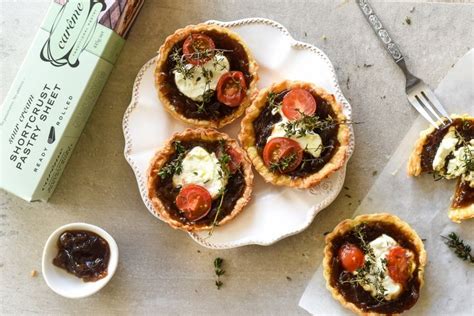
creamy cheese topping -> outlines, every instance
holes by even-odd
[[[441,142],[433,160],[432,166],[434,171],[440,171],[444,169],[446,159],[450,153],[454,151],[457,144],[459,140],[456,136],[455,129],[454,127],[451,127],[448,132],[444,137]]]
[[[385,289],[385,300],[392,300],[398,297],[402,291],[402,286],[394,281],[389,275],[386,266],[383,262],[392,247],[397,246],[397,242],[392,238],[387,235],[383,234],[368,244],[372,250],[375,256],[375,260],[376,270],[380,271],[384,271],[384,278],[382,284]],[[374,297],[378,294],[377,293],[372,281],[372,284],[362,284],[360,285]]]
[[[454,178],[465,174],[470,178],[472,178],[472,170],[467,174],[467,161],[470,157],[474,157],[474,140],[471,140],[470,143],[465,146],[463,146],[454,151],[453,154],[454,157],[448,161],[447,172],[448,175]]]
[[[229,72],[230,66],[228,59],[223,54],[217,54],[210,60],[202,65],[198,65],[186,64],[185,67],[190,70],[190,76],[186,78],[182,73],[176,70],[174,71],[175,83],[180,92],[189,98],[195,101],[203,101],[203,94],[208,90],[215,90],[220,77],[225,73]]]
[[[227,183],[227,178],[219,175],[224,173],[214,152],[210,154],[203,148],[199,146],[196,146],[187,153],[182,162],[182,173],[173,175],[173,183],[175,187],[187,184],[196,184],[205,187],[209,192],[213,199],[219,195],[220,190],[224,188]]]
[[[464,181],[469,181],[471,187],[474,187],[474,171],[467,171],[467,161],[473,157],[474,157],[474,139],[469,141],[469,143],[456,149],[460,141],[456,134],[454,126],[453,128],[452,126],[442,140],[433,160],[433,170],[440,172],[445,178],[450,179],[456,178],[462,176]],[[446,161],[448,157],[450,158],[447,162],[446,170],[445,171]]]
[[[298,142],[302,148],[302,149],[306,151],[316,158],[320,156],[323,147],[321,138],[318,134],[314,133],[308,133],[302,137],[291,136],[291,137],[286,136],[284,125],[286,123],[289,121],[280,109],[280,113],[282,120],[274,125],[271,133],[267,140],[267,142],[274,138],[279,137],[287,137],[292,139]]]

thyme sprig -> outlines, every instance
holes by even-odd
[[[218,257],[214,259],[214,270],[216,275],[216,279],[215,284],[218,290],[222,287],[223,283],[220,278],[222,276],[225,274],[225,270],[223,270],[222,266],[224,261],[222,258]]]
[[[218,159],[220,165],[220,169],[218,172],[220,179],[228,178],[230,174],[229,163],[231,159],[230,155],[225,151],[225,142],[221,141],[219,145],[221,154]],[[220,198],[215,217],[213,221],[212,226],[208,234],[208,237],[212,235],[215,227],[219,226],[218,219],[219,215],[221,211],[224,198],[226,191],[224,187],[219,190],[218,195]]]
[[[355,236],[359,239],[362,248],[365,255],[364,266],[356,270],[355,277],[348,280],[341,280],[342,283],[358,284],[362,286],[372,285],[375,290],[375,299],[382,303],[385,299],[385,294],[387,290],[383,284],[386,275],[385,274],[387,262],[385,258],[381,259],[382,266],[380,269],[376,263],[376,258],[372,248],[370,246],[366,240],[365,229],[365,225],[361,224],[354,229]]]
[[[175,64],[173,70],[183,75],[184,79],[188,79],[192,78],[193,68],[188,65],[190,64],[185,63],[182,52],[182,48],[176,48],[171,52],[170,57]]]
[[[466,169],[466,173],[473,172],[474,170],[474,156],[473,152],[470,148],[470,144],[462,134],[456,129],[455,128],[455,132],[460,141],[460,142],[463,147],[463,153],[461,159],[462,165],[458,167],[460,168],[464,168]],[[466,121],[463,126],[466,126],[466,122],[469,126],[470,124],[470,123]]]
[[[277,102],[276,100],[281,94],[285,92],[284,90],[283,92],[277,93],[273,92],[269,92],[267,98],[267,102],[269,107],[270,107],[272,114],[274,114],[279,111],[280,108],[282,104],[282,101]]]
[[[163,180],[175,174],[181,174],[182,170],[182,161],[184,158],[186,150],[179,140],[174,142],[175,151],[178,155],[175,159],[169,162],[162,167],[158,172],[158,174],[162,180]]]
[[[290,137],[292,136],[299,137],[303,137],[310,133],[314,132],[316,130],[324,130],[343,124],[355,124],[353,121],[347,120],[339,121],[328,115],[326,118],[321,118],[318,116],[313,116],[307,115],[300,111],[301,117],[300,119],[289,121],[283,124],[286,136]]]
[[[275,172],[277,171],[281,173],[285,172],[295,161],[297,158],[297,154],[293,153],[289,155],[280,159],[280,160],[273,162],[271,162],[269,167],[270,171]]]
[[[223,202],[225,194],[226,191],[224,187],[220,189],[218,193],[218,196],[220,196],[219,201],[219,203],[217,209],[216,214],[213,220],[211,227],[210,231],[209,229],[208,237],[212,236],[214,229],[219,226],[218,218],[220,214],[222,207]]]
[[[194,47],[194,52],[190,54],[182,54],[181,58],[184,63],[184,58],[189,58],[197,60],[204,59],[212,58],[216,55],[220,54],[222,55],[227,52],[231,52],[234,50],[224,49],[216,49],[218,48],[211,49],[199,50]]]
[[[471,253],[471,247],[464,242],[455,232],[451,232],[448,236],[448,237],[440,235],[444,240],[444,242],[448,247],[452,249],[457,256],[464,261],[467,261],[471,263],[474,263],[474,257]]]

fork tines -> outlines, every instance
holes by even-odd
[[[442,126],[446,124],[446,120],[442,119],[445,118],[450,122],[452,121],[446,111],[441,104],[436,96],[432,91],[425,83],[420,80],[417,84],[407,91],[408,100],[424,118],[430,122],[435,128],[438,128],[439,124]],[[435,122],[441,122],[438,124]]]

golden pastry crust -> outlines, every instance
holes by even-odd
[[[422,173],[421,160],[422,151],[428,140],[430,135],[436,130],[432,125],[429,128],[421,132],[419,138],[415,144],[414,148],[410,156],[408,164],[408,174],[411,176],[418,176]],[[459,223],[463,220],[474,218],[474,205],[472,204],[465,207],[460,208],[456,208],[450,207],[448,214],[449,218],[454,222]],[[458,119],[467,120],[474,124],[474,117],[467,114],[461,115],[455,114],[451,115],[451,119]],[[437,123],[440,125],[440,122]]]
[[[386,213],[380,213],[378,214],[368,214],[360,215],[352,219],[347,219],[339,223],[330,234],[325,237],[326,245],[324,249],[323,269],[323,273],[326,280],[326,286],[334,298],[342,304],[346,308],[359,315],[369,316],[384,315],[375,312],[365,311],[356,306],[354,303],[347,301],[337,288],[331,285],[331,263],[336,254],[332,252],[333,242],[336,237],[344,236],[362,223],[379,223],[381,222],[394,225],[404,236],[408,240],[415,246],[415,250],[418,256],[417,274],[414,276],[418,279],[421,289],[424,283],[424,271],[427,260],[427,257],[423,242],[415,231],[405,222],[396,216]]]
[[[422,173],[421,162],[421,154],[430,134],[432,134],[436,130],[434,126],[430,126],[429,128],[421,132],[419,138],[416,142],[413,150],[410,156],[408,164],[408,174],[411,176],[417,176]],[[474,117],[467,115],[469,114],[459,115],[454,114],[450,116],[453,120],[457,118],[460,118],[464,120],[469,120],[474,124]],[[442,124],[438,121],[437,124],[439,126]]]
[[[243,114],[248,106],[250,106],[252,100],[258,92],[257,88],[258,74],[258,66],[256,61],[251,53],[249,48],[243,41],[240,36],[226,28],[215,25],[205,24],[200,24],[196,25],[189,25],[184,28],[176,30],[175,33],[167,37],[164,43],[159,50],[159,56],[157,60],[154,74],[155,78],[155,85],[158,92],[158,96],[165,109],[175,118],[186,123],[201,127],[205,127],[220,128],[230,123]],[[188,36],[192,33],[206,32],[207,31],[214,31],[226,35],[231,39],[240,44],[244,49],[248,59],[248,70],[252,78],[247,90],[247,94],[237,109],[233,113],[218,120],[205,120],[186,117],[177,111],[166,96],[164,88],[167,79],[165,74],[162,70],[166,65],[169,54],[174,45]]]
[[[247,111],[241,123],[241,131],[239,135],[239,139],[243,147],[247,152],[256,170],[261,174],[265,181],[276,185],[293,187],[298,188],[309,188],[316,185],[342,167],[343,167],[348,157],[348,150],[350,134],[350,128],[345,124],[339,125],[337,137],[340,144],[333,156],[323,168],[317,172],[304,177],[293,178],[288,175],[273,173],[265,164],[262,157],[259,154],[256,145],[255,133],[253,125],[254,120],[258,117],[266,105],[268,93],[273,92],[277,93],[288,89],[301,88],[312,92],[327,101],[331,106],[339,121],[344,121],[346,118],[342,111],[342,106],[336,102],[335,97],[324,90],[311,83],[299,81],[286,81],[274,84],[268,88],[261,90]]]
[[[452,221],[456,223],[460,223],[464,220],[466,220],[474,218],[474,204],[472,204],[467,206],[459,208],[455,208],[451,207],[450,208],[448,212],[448,216]]]
[[[170,156],[175,152],[174,145],[174,141],[187,141],[200,140],[209,141],[224,140],[227,146],[241,154],[242,158],[242,164],[241,166],[243,173],[245,185],[242,195],[236,202],[233,210],[218,223],[220,225],[226,224],[241,212],[250,200],[253,187],[253,176],[251,164],[244,150],[238,144],[236,140],[230,138],[227,134],[221,133],[213,129],[195,128],[189,128],[180,133],[174,133],[166,142],[162,149],[158,150],[152,159],[147,173],[148,179],[147,184],[148,192],[148,196],[151,201],[155,212],[159,215],[161,219],[168,223],[172,228],[188,231],[194,231],[209,230],[213,228],[212,224],[204,226],[197,226],[190,223],[183,223],[175,219],[170,215],[162,201],[156,194],[155,185],[158,175],[159,170],[168,162]]]
[[[452,204],[448,212],[448,216],[453,222],[457,223],[461,223],[461,221],[469,219],[474,218],[474,204],[469,205],[461,207],[456,207],[454,206],[454,202],[459,193],[461,186],[462,181],[461,177],[458,181],[454,195]],[[474,187],[470,189],[474,190]]]

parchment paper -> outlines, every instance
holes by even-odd
[[[443,242],[440,235],[447,235],[452,231],[456,232],[472,246],[474,242],[474,220],[458,224],[452,223],[447,216],[447,210],[450,204],[450,199],[454,191],[456,181],[433,181],[431,174],[413,178],[407,176],[407,160],[420,131],[428,128],[428,123],[420,116],[415,122],[354,214],[389,212],[408,222],[424,240],[428,258],[425,276],[425,284],[421,291],[421,295],[416,305],[403,315],[474,315],[473,266],[459,259]],[[471,49],[464,57],[460,59],[441,82],[435,92],[449,113],[461,114],[465,113],[474,114],[474,49]],[[352,315],[345,309],[334,299],[326,288],[326,282],[322,274],[321,264],[306,289],[298,305],[315,315]]]

